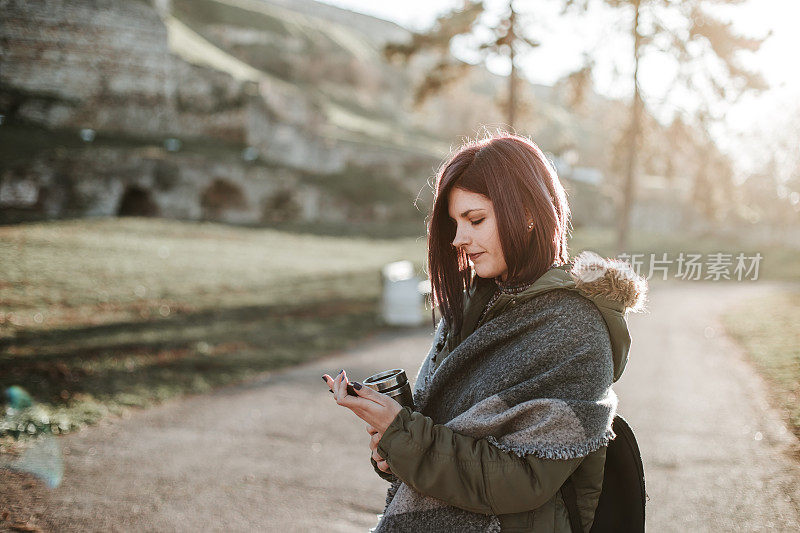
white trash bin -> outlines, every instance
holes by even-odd
[[[420,289],[421,280],[414,274],[413,264],[409,261],[397,261],[384,266],[382,270],[383,289],[381,307],[383,321],[388,325],[399,326],[419,326],[423,324],[424,318],[423,313],[424,297]]]

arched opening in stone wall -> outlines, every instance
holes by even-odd
[[[201,205],[203,212],[203,217],[207,219],[218,219],[226,211],[246,208],[247,204],[245,197],[240,187],[226,180],[217,179],[202,192],[201,199]]]
[[[133,216],[152,217],[159,216],[159,210],[157,205],[153,199],[150,191],[138,186],[128,186],[125,191],[120,201],[117,211],[117,216]]]
[[[301,211],[301,207],[293,191],[289,189],[282,189],[263,199],[261,206],[262,209],[261,213],[263,222],[282,222],[293,221],[299,218]]]

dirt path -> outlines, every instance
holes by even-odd
[[[426,330],[375,335],[355,349],[273,375],[252,384],[173,402],[60,439],[66,461],[64,482],[26,510],[43,529],[57,531],[363,531],[374,525],[383,505],[386,483],[372,472],[364,424],[332,401],[319,375],[346,367],[350,376],[363,377],[381,369],[400,366],[415,374],[433,336]],[[764,402],[764,385],[753,376],[740,351],[723,334],[715,315],[731,304],[778,286],[760,282],[754,284],[672,283],[652,286],[649,315],[630,316],[634,346],[627,370],[615,388],[620,398],[620,411],[636,430],[643,453],[649,501],[647,509],[649,531],[800,531],[800,467],[787,453],[798,443]]]
[[[647,509],[648,525],[655,531],[800,531],[800,464],[792,455],[798,451],[798,443],[766,401],[766,385],[755,373],[742,352],[725,334],[717,315],[743,300],[780,289],[781,285],[762,282],[746,284],[694,283],[686,282],[653,287],[651,299],[651,314],[631,317],[633,345],[631,361],[615,389],[620,397],[620,413],[633,424],[643,453],[647,488],[650,498]]]

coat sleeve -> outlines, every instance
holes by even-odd
[[[440,499],[451,505],[473,512],[498,515],[533,510],[544,504],[558,491],[565,480],[577,469],[583,458],[564,460],[541,459],[531,455],[520,457],[513,453],[501,450],[484,439],[460,434],[443,425],[433,423],[432,419],[404,406],[384,433],[377,447],[378,453],[385,458],[394,475],[422,494]]]

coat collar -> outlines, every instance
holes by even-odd
[[[605,259],[592,251],[584,251],[577,255],[572,262],[550,268],[523,292],[508,297],[520,302],[548,291],[560,288],[576,290],[584,296],[607,307],[613,308],[623,313],[644,311],[648,287],[646,280],[637,274],[627,261],[612,259]],[[493,283],[492,279],[476,285],[480,287],[487,281]]]

